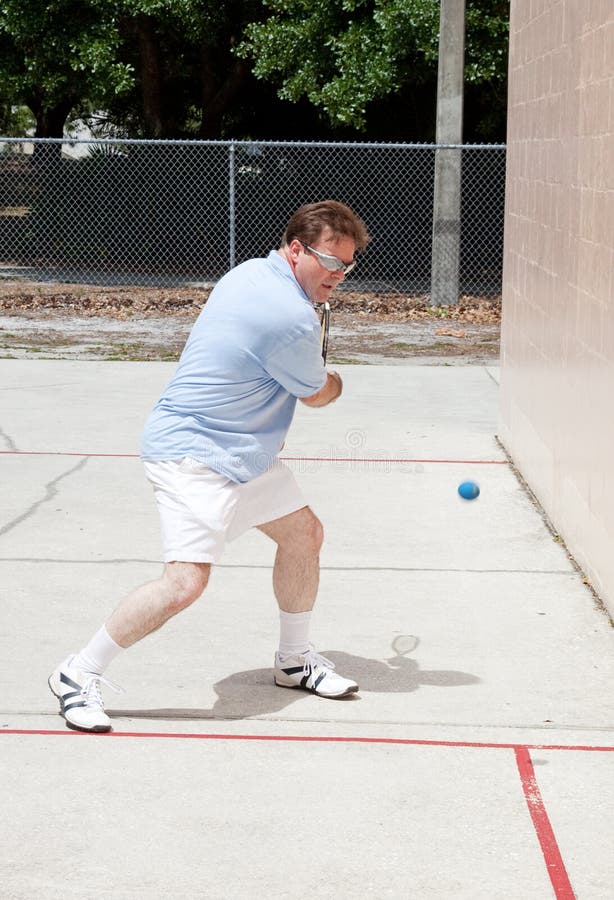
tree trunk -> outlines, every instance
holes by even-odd
[[[64,102],[53,108],[38,108],[32,110],[35,116],[36,122],[35,138],[62,138],[64,135],[63,131],[65,123],[73,103],[68,102]]]
[[[204,140],[220,138],[222,129],[223,117],[239,93],[245,81],[248,69],[244,61],[233,57],[228,53],[225,60],[225,78],[221,77],[221,67],[212,56],[211,46],[203,45],[201,59],[201,70],[202,88],[201,92],[202,104],[201,120],[199,130],[199,137]],[[230,45],[235,43],[231,38]]]
[[[160,138],[164,134],[162,107],[163,82],[159,43],[155,29],[154,21],[151,16],[139,15],[136,19],[136,26],[140,54],[141,68],[141,84],[144,126],[149,138]]]
[[[48,107],[40,96],[30,98],[28,104],[36,120],[35,138],[62,138],[64,134],[64,126],[74,103],[73,98],[66,98],[53,107]],[[61,158],[62,144],[58,143],[44,144],[35,143],[33,156],[36,163],[44,160]]]

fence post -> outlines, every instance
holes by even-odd
[[[431,285],[431,304],[437,306],[457,304],[459,295],[461,161],[462,149],[456,148],[436,148],[435,159]],[[462,144],[465,7],[465,0],[441,0],[440,18],[436,138],[436,144]]]
[[[235,204],[236,200],[235,193],[235,161],[236,149],[235,142],[231,141],[229,148],[229,268],[234,268],[236,259],[236,239]]]

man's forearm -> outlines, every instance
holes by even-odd
[[[327,380],[324,386],[315,394],[310,397],[300,399],[306,405],[312,407],[323,407],[335,401],[342,394],[343,384],[341,378],[337,372],[327,372]]]

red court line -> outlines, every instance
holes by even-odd
[[[107,733],[91,734],[68,729],[0,729],[0,735],[29,735],[81,737],[86,736],[114,738],[150,738],[173,739],[283,742],[346,743],[444,747],[459,748],[498,749],[527,751],[531,750],[554,751],[614,752],[614,746],[568,745],[528,744],[485,742],[454,741],[353,736],[291,735],[264,735],[221,733],[148,732],[113,731]]]
[[[337,456],[325,457],[307,457],[303,456],[297,457],[283,456],[279,458],[283,461],[316,462],[342,462],[365,463],[378,463],[382,464],[401,463],[444,464],[455,465],[501,465],[506,466],[511,464],[506,460],[487,460],[412,458],[385,458],[381,457],[373,458],[356,456],[346,457]],[[139,458],[139,454],[125,453],[112,453],[57,451],[0,451],[0,455],[54,456],[108,458]]]
[[[576,896],[571,885],[536,779],[533,765],[528,749],[523,747],[518,747],[515,751],[517,765],[526,801],[542,851],[548,872],[557,900],[575,900]]]
[[[252,735],[248,734],[151,732],[112,732],[96,735],[70,730],[0,729],[0,734],[23,735],[87,737],[184,739],[242,741],[345,743],[492,749],[513,750],[525,798],[545,862],[547,871],[557,900],[575,900],[576,896],[571,885],[536,779],[529,750],[565,750],[597,752],[614,752],[614,746],[562,745],[530,744],[524,745],[509,743],[428,740],[417,739],[292,735]]]

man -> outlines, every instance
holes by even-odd
[[[309,623],[318,588],[322,526],[305,501],[290,470],[277,457],[291,423],[298,398],[309,407],[323,407],[337,400],[343,388],[339,374],[325,370],[320,351],[320,324],[312,303],[324,302],[353,267],[355,251],[364,249],[370,239],[364,224],[348,206],[329,200],[301,207],[289,220],[280,249],[237,266],[219,281],[193,327],[174,376],[146,423],[141,454],[160,512],[165,565],[162,576],[130,593],[80,653],[68,657],[48,679],[69,728],[103,733],[112,727],[101,697],[100,683],[113,686],[102,674],[118,653],[157,629],[197,599],[205,590],[212,565],[220,559],[225,543],[254,526],[277,543],[272,583],[280,612],[280,640],[274,663],[274,680],[278,686],[305,689],[324,697],[339,698],[359,690],[357,683],[336,673],[333,664],[316,652],[309,640]]]

